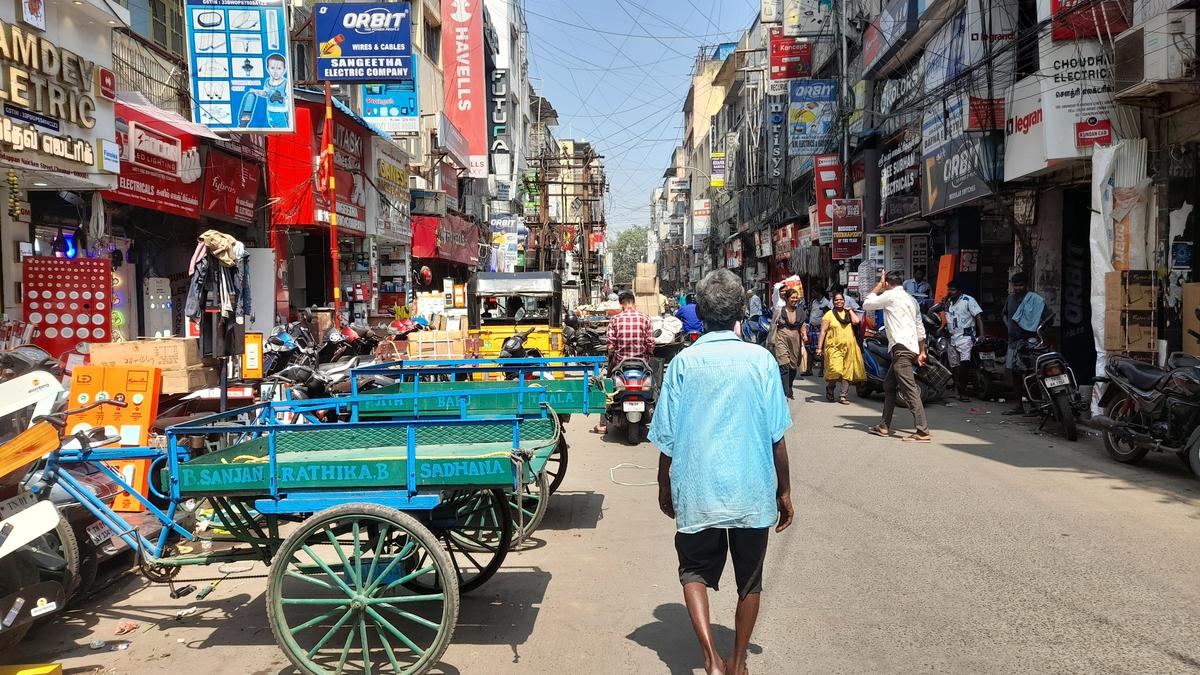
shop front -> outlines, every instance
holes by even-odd
[[[373,240],[371,299],[370,304],[375,313],[389,313],[394,306],[408,304],[411,281],[412,260],[411,251],[413,236],[409,174],[410,157],[391,141],[375,138],[372,142],[375,195],[378,201]]]
[[[416,215],[412,217],[412,247],[413,287],[415,292],[436,292],[444,289],[445,280],[450,279],[455,284],[464,284],[478,267],[480,259],[480,233],[477,224],[460,215],[448,213],[444,216]]]

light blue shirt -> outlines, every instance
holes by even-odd
[[[772,445],[781,439],[792,424],[776,361],[769,351],[757,345],[741,341],[732,331],[709,332],[673,359],[665,375],[648,439],[664,454],[672,458],[671,483],[678,532],[695,533],[708,528],[768,528],[778,521],[777,484]]]

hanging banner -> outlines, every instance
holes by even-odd
[[[831,31],[830,19],[832,15],[833,0],[783,0],[783,30],[786,35],[793,36],[815,36]]]
[[[219,151],[209,150],[206,159],[203,200],[200,209],[202,215],[242,225],[251,225],[256,221],[261,171],[257,165]]]
[[[814,184],[816,203],[817,224],[824,226],[832,226],[833,212],[833,201],[843,197],[842,168],[837,154],[823,154],[814,157]],[[826,237],[823,231],[820,236],[823,244],[831,243],[831,230],[830,237]]]
[[[812,155],[826,150],[832,142],[833,121],[837,104],[837,80],[825,80],[799,79],[791,82],[789,94],[789,154],[793,156]]]
[[[202,172],[196,138],[118,101],[116,107],[116,140],[122,159],[117,189],[102,193],[105,199],[190,218],[199,217]],[[159,171],[152,167],[167,167],[170,171]]]
[[[768,96],[763,99],[766,108],[767,162],[766,170],[767,178],[774,183],[783,179],[787,153],[787,136],[786,127],[788,111],[788,105],[786,96]]]
[[[760,13],[760,22],[764,24],[777,23],[781,23],[783,18],[783,0],[761,0]]]
[[[484,70],[485,43],[484,38],[483,5],[481,0],[449,0],[442,3],[442,64],[448,75],[444,78],[445,114],[465,139],[468,155],[467,178],[487,178],[488,172],[487,86]]]
[[[726,158],[725,153],[712,152],[710,156],[711,162],[710,187],[725,187]]]
[[[711,205],[711,200],[705,199],[701,199],[692,201],[693,229],[693,236],[707,236],[710,230],[711,216],[712,212]]]
[[[812,73],[813,43],[802,37],[784,35],[782,27],[771,27],[769,42],[769,80],[767,90],[768,95],[784,95],[788,93],[789,80],[811,77]]]
[[[288,132],[295,130],[295,113],[288,24],[284,0],[186,0],[184,21],[187,40],[193,120],[214,130],[232,130],[263,133]]]
[[[832,246],[831,255],[833,260],[844,260],[861,257],[863,252],[863,199],[839,199],[833,201],[832,210]]]
[[[943,105],[927,110],[923,126],[922,213],[929,215],[962,205],[992,193],[988,184],[992,177],[994,153],[981,136],[967,133],[963,130],[964,116],[964,96],[954,96],[945,100]]]
[[[412,80],[411,3],[380,3],[340,2],[336,3],[317,3],[313,10],[314,32],[317,45],[316,60],[318,81],[363,82],[388,82]]]

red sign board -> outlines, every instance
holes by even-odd
[[[116,76],[113,70],[97,66],[97,84],[100,96],[111,101],[116,101],[117,85]]]
[[[448,0],[442,3],[442,62],[447,73],[444,79],[445,114],[450,122],[461,132],[466,141],[469,178],[486,178],[488,174],[488,138],[486,92],[490,89],[485,81],[484,66],[485,45],[484,38],[484,0]]]
[[[782,27],[775,26],[770,29],[769,72],[769,80],[785,80],[789,79],[811,77],[812,73],[812,66],[813,44],[803,38],[784,35]]]
[[[104,199],[189,218],[198,218],[201,188],[199,154],[195,137],[179,130],[168,123],[151,117],[117,101],[115,108],[117,123],[117,141],[122,157],[117,190],[103,192]]]
[[[814,156],[814,178],[816,197],[816,210],[818,223],[827,225],[832,223],[833,215],[833,200],[843,197],[842,173],[838,154],[823,154]]]
[[[447,260],[467,265],[477,265],[479,261],[479,231],[474,223],[456,215],[439,216],[423,215],[412,215],[413,235],[412,258],[434,258]]]
[[[333,127],[335,184],[339,231],[346,230],[362,234],[366,232],[366,203],[368,187],[365,183],[365,147],[369,141],[365,129],[341,122],[335,118]],[[320,187],[315,196],[317,223],[329,223],[329,215],[326,185]]]
[[[837,260],[842,260],[860,257],[863,251],[863,201],[859,199],[838,199],[833,201],[833,224],[832,259]]]
[[[1077,147],[1085,147],[1093,145],[1107,146],[1112,144],[1113,140],[1112,122],[1108,119],[1099,119],[1095,117],[1090,118],[1075,123],[1075,138]]]
[[[1118,35],[1130,27],[1128,17],[1132,16],[1132,6],[1128,0],[1051,0],[1051,10],[1053,17],[1051,36],[1053,41],[1070,41],[1074,40],[1104,38]]]
[[[213,150],[208,153],[201,210],[204,215],[235,223],[246,225],[252,224],[255,219],[258,193],[261,173],[258,166],[222,152]]]

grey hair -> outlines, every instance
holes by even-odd
[[[726,268],[709,272],[697,285],[697,307],[698,313],[705,323],[708,330],[730,330],[736,322],[743,317],[746,295],[739,278]]]

